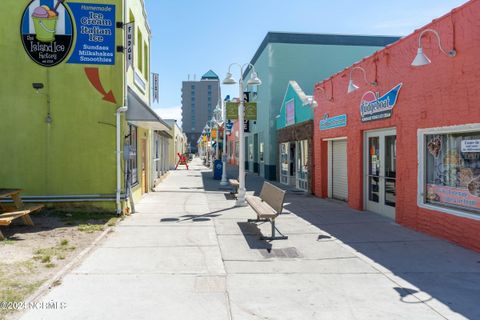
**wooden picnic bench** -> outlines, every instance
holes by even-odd
[[[259,197],[249,195],[245,197],[247,202],[257,214],[257,219],[248,219],[248,222],[271,222],[271,236],[269,237],[261,236],[260,240],[275,240],[288,239],[288,236],[283,235],[275,226],[275,220],[281,213],[283,209],[283,205],[285,194],[286,192],[270,183],[264,182],[261,192]],[[281,235],[276,237],[276,231]]]
[[[6,226],[10,225],[13,220],[20,218],[23,220],[24,224],[32,226],[35,225],[31,219],[30,214],[43,208],[43,205],[24,204],[20,196],[21,189],[0,189],[0,198],[11,197],[13,201],[14,205],[6,205],[0,202],[0,226]],[[4,240],[4,237],[0,230],[0,240]]]

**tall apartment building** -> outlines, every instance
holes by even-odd
[[[191,153],[197,151],[196,143],[199,138],[206,123],[206,122],[212,118],[214,110],[219,100],[220,90],[220,82],[217,74],[211,70],[203,75],[199,81],[195,80],[191,81],[190,80],[182,82],[182,124],[183,132],[186,134]]]

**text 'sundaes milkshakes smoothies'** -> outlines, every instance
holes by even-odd
[[[57,12],[53,11],[49,7],[44,5],[36,8],[32,14],[33,21],[37,40],[43,42],[51,42],[55,40],[56,26],[57,26],[58,16]]]

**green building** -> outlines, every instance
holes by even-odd
[[[255,68],[262,81],[262,86],[248,88],[251,99],[258,103],[256,121],[251,121],[249,128],[250,132],[245,134],[246,169],[270,180],[275,180],[279,175],[279,146],[277,140],[276,118],[280,111],[285,92],[290,80],[295,80],[298,84],[307,94],[312,93],[315,83],[324,79],[393,42],[399,39],[398,37],[315,34],[283,33],[269,32],[263,41],[250,62]],[[251,69],[247,69],[243,76],[245,83],[250,77]]]
[[[36,0],[30,1],[4,0],[0,17],[2,24],[0,31],[0,58],[4,79],[0,85],[0,105],[2,109],[0,120],[0,188],[21,188],[26,201],[46,203],[62,202],[94,206],[119,212],[127,210],[127,186],[131,190],[132,198],[137,201],[143,193],[151,191],[160,172],[155,166],[154,159],[163,156],[160,141],[166,141],[171,128],[150,109],[150,32],[143,0],[70,0],[64,3],[51,0]]]

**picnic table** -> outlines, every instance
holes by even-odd
[[[10,197],[13,201],[13,205],[8,205],[0,202],[0,226],[6,226],[10,225],[13,220],[20,218],[23,220],[24,224],[32,226],[35,225],[31,219],[30,214],[43,208],[43,205],[24,204],[21,198],[20,193],[24,190],[20,189],[4,189],[0,188],[0,199]],[[4,237],[0,230],[0,240],[4,240]]]

